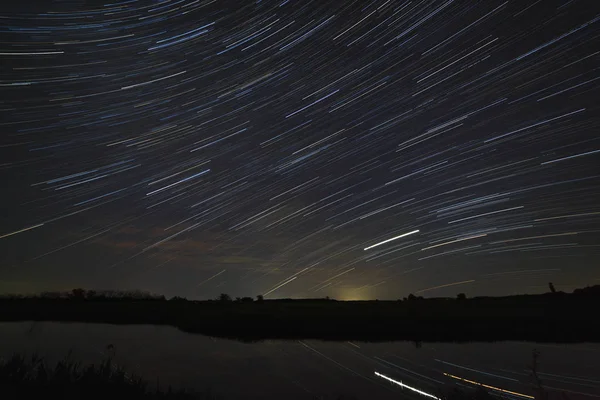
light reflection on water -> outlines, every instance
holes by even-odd
[[[42,355],[50,362],[63,358],[72,350],[72,359],[95,363],[106,356],[106,348],[111,343],[115,350],[115,360],[130,371],[141,375],[153,384],[159,379],[159,383],[202,390],[209,388],[229,399],[312,399],[314,395],[333,399],[340,395],[351,395],[359,399],[378,399],[419,398],[419,394],[408,391],[375,375],[375,371],[429,393],[439,394],[440,385],[456,385],[449,375],[528,395],[533,395],[533,386],[529,368],[534,347],[540,351],[539,369],[543,383],[548,387],[565,390],[571,400],[587,398],[600,398],[600,344],[539,344],[515,342],[455,344],[441,343],[423,343],[420,349],[410,342],[378,343],[361,343],[306,341],[268,341],[251,344],[184,333],[172,327],[140,325],[124,326],[75,323],[69,324],[45,322],[30,323],[0,323],[0,356],[6,357],[15,352]]]

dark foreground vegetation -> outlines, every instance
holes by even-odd
[[[96,400],[118,399],[145,400],[193,400],[215,400],[221,398],[209,392],[203,393],[193,393],[182,390],[174,391],[170,388],[164,391],[159,388],[149,389],[150,385],[141,378],[127,373],[124,369],[114,364],[110,358],[97,365],[92,364],[84,366],[68,359],[59,362],[53,367],[49,367],[42,358],[35,356],[27,358],[21,355],[15,355],[11,358],[6,360],[0,359],[0,398],[8,400],[25,399],[47,399],[78,400],[83,399]]]
[[[527,295],[467,298],[462,294],[454,298],[436,298],[424,299],[413,296],[397,301],[339,301],[328,299],[282,300],[264,300],[261,295],[255,300],[251,298],[232,299],[224,293],[218,300],[192,301],[176,297],[168,300],[161,296],[153,296],[138,292],[128,294],[109,292],[99,293],[76,288],[70,294],[54,293],[31,297],[5,297],[0,300],[0,321],[48,321],[170,325],[187,332],[250,341],[269,339],[309,339],[375,341],[408,340],[417,342],[430,341],[483,341],[516,340],[544,342],[600,342],[600,325],[593,318],[600,305],[600,285],[576,290],[572,293],[555,292],[539,295]]]

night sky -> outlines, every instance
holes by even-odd
[[[29,292],[80,287],[99,289],[137,289],[192,298],[213,298],[223,291],[233,296],[300,297],[333,297],[339,299],[401,298],[412,292],[422,296],[491,295],[546,292],[551,280],[559,291],[600,283],[600,2],[593,0],[429,1],[221,0],[125,1],[108,3],[72,1],[7,2],[0,13],[0,177],[2,184],[0,227],[0,292]]]

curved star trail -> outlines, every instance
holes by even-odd
[[[0,17],[1,162],[2,196],[0,290],[16,292],[84,287],[138,289],[205,299],[226,292],[236,296],[268,293],[270,297],[400,298],[412,292],[436,296],[464,291],[470,295],[545,291],[550,280],[562,291],[598,282],[600,199],[600,74],[600,6],[587,1],[289,1],[116,1],[91,7],[75,2],[10,3]]]

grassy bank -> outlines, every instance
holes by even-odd
[[[15,355],[11,358],[4,360],[0,359],[0,398],[8,400],[25,399],[40,399],[44,398],[70,400],[80,399],[103,400],[114,398],[120,399],[145,400],[216,400],[221,398],[210,393],[193,393],[182,390],[176,391],[172,390],[150,389],[150,385],[140,377],[129,374],[123,369],[114,364],[109,358],[97,365],[82,365],[68,359],[59,362],[53,367],[49,367],[42,358],[35,356],[27,358],[21,355]]]

